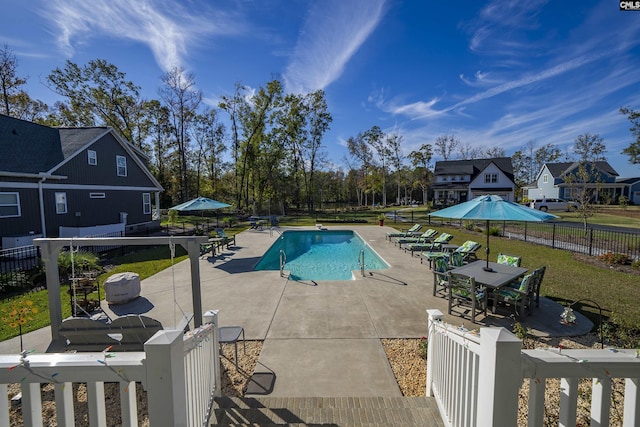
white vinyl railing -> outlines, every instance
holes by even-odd
[[[442,419],[449,426],[516,426],[518,417],[518,396],[523,380],[529,380],[529,399],[527,405],[527,427],[544,426],[545,394],[546,379],[560,378],[561,390],[559,412],[559,426],[576,426],[578,398],[587,398],[578,389],[578,381],[583,378],[592,379],[590,417],[592,426],[608,426],[610,422],[612,381],[616,379],[624,379],[624,397],[622,426],[627,427],[640,426],[640,354],[634,349],[571,350],[565,349],[547,349],[521,350],[521,341],[504,328],[481,328],[479,334],[470,333],[442,322],[442,312],[428,309],[429,332],[426,394],[436,398]]]
[[[18,355],[0,355],[0,395],[7,396],[9,384],[21,383],[23,425],[29,427],[43,427],[41,384],[54,383],[57,426],[75,425],[73,384],[85,382],[87,389],[88,417],[89,425],[99,427],[108,425],[106,412],[104,383],[120,383],[121,426],[137,426],[136,386],[139,382],[147,392],[148,414],[151,426],[204,426],[208,424],[213,398],[220,394],[220,371],[217,328],[217,311],[209,311],[203,316],[207,323],[185,335],[182,330],[161,330],[145,343],[144,352],[122,352],[50,353],[40,354],[24,352]],[[4,403],[0,403],[0,426],[10,425],[10,402],[6,398]]]

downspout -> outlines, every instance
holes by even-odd
[[[46,223],[45,219],[44,206],[43,189],[42,185],[49,175],[47,174],[41,173],[41,178],[38,184],[39,201],[40,209],[40,217],[41,223],[42,235],[45,239],[47,237],[46,228]]]

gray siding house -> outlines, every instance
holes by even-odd
[[[27,245],[35,237],[58,237],[62,235],[80,235],[101,234],[95,230],[107,230],[110,226],[129,231],[142,227],[157,228],[160,222],[153,220],[154,208],[158,210],[159,193],[164,190],[147,168],[145,155],[108,127],[74,128],[52,128],[6,116],[0,115],[0,208],[0,234],[4,247]]]
[[[478,196],[492,194],[498,195],[513,202],[515,187],[511,157],[496,158],[467,160],[441,161],[436,162],[434,170],[434,178],[432,186],[434,193],[434,200],[437,205],[448,205],[460,203],[474,198]]]

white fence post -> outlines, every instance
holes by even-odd
[[[624,419],[623,423],[624,427],[629,427],[633,426],[636,419],[639,419],[640,409],[640,395],[639,391],[640,379],[636,378],[628,378],[625,380],[625,384],[624,413]]]
[[[144,350],[146,354],[146,385],[149,413],[149,421],[152,426],[156,425],[187,426],[186,397],[184,364],[183,330],[164,330],[158,332],[144,344]]]
[[[214,333],[214,358],[213,362],[214,372],[215,390],[214,394],[217,398],[222,396],[220,357],[219,358],[220,352],[218,338],[218,310],[209,310],[203,314],[203,323],[210,323],[214,325],[215,332]]]
[[[521,373],[521,341],[515,336],[503,328],[480,328],[480,346],[477,412],[478,427],[505,426],[517,426],[518,394],[522,380]]]
[[[427,310],[428,320],[427,348],[427,360],[426,383],[426,396],[430,398],[432,394],[433,372],[433,364],[428,362],[432,359],[434,346],[432,344],[432,332],[434,331],[435,327],[434,323],[442,321],[443,314],[440,310],[434,309]]]

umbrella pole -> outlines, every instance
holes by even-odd
[[[489,265],[489,256],[490,252],[489,241],[489,228],[490,222],[488,219],[486,222],[486,226],[487,242],[485,251],[486,253],[486,266],[482,268],[484,269],[482,270],[489,272],[493,271],[493,270]]]

